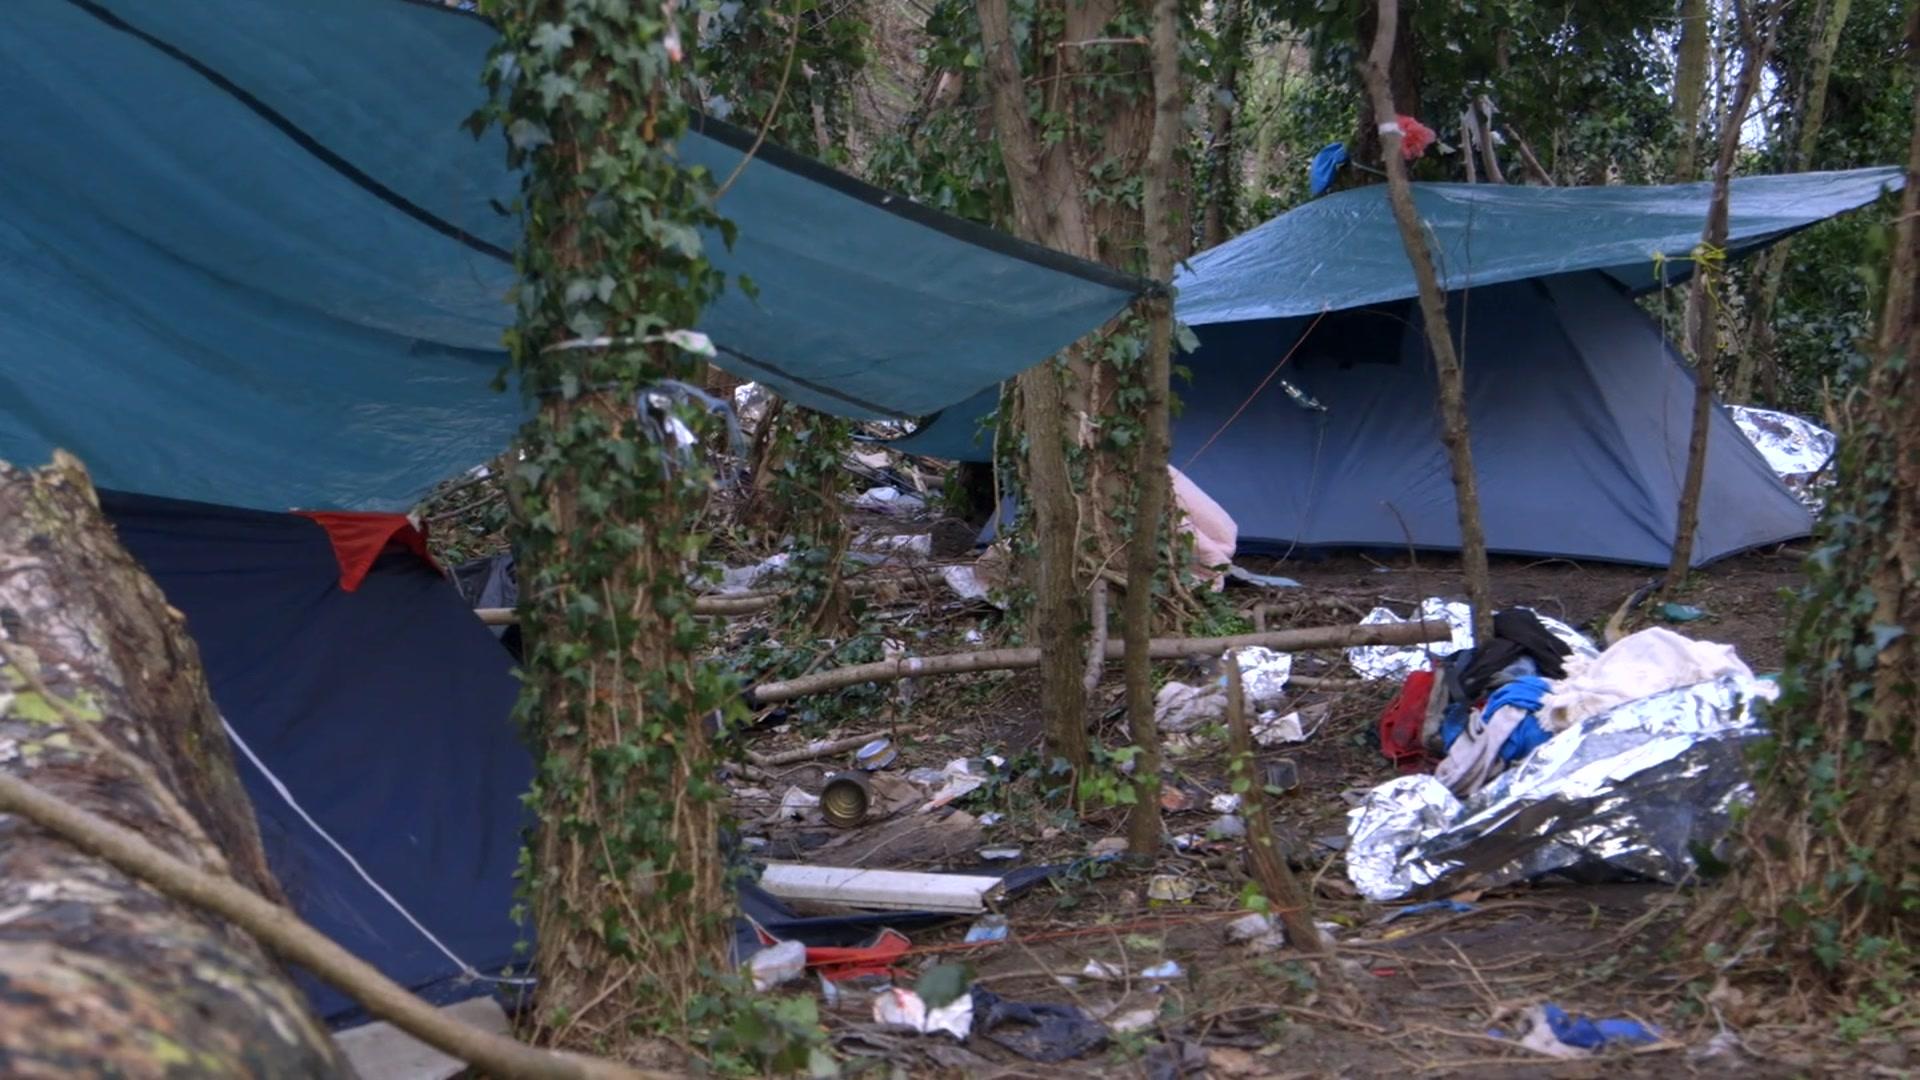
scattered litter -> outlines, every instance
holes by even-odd
[[[1442,899],[1410,905],[1393,910],[1376,920],[1376,925],[1386,925],[1402,918],[1437,912],[1446,912],[1464,914],[1475,910],[1475,905],[1451,899]]]
[[[1161,981],[1176,979],[1184,977],[1184,969],[1175,960],[1168,960],[1144,969],[1140,973],[1141,978],[1148,980]]]
[[[1242,803],[1241,795],[1229,793],[1214,795],[1209,804],[1210,809],[1217,813],[1226,814],[1236,813],[1240,810]]]
[[[765,850],[769,845],[769,841],[766,837],[752,836],[744,836],[741,841],[744,848],[748,851],[752,852]]]
[[[1121,837],[1107,837],[1093,843],[1088,850],[1091,857],[1098,858],[1124,854],[1128,849],[1128,839]]]
[[[1217,818],[1208,826],[1207,837],[1214,840],[1242,838],[1246,835],[1247,828],[1243,819],[1236,815],[1226,814]]]
[[[1192,880],[1174,875],[1160,874],[1150,879],[1147,891],[1148,900],[1164,902],[1185,902],[1190,900],[1198,893],[1197,885]]]
[[[886,910],[972,913],[985,911],[987,897],[998,895],[1004,883],[997,877],[805,865],[786,863],[767,863],[759,883],[769,894],[786,901],[807,901]]]
[[[1009,861],[1019,859],[1022,853],[1022,848],[1015,846],[981,848],[978,853],[981,859],[988,861]]]
[[[978,819],[979,824],[983,827],[992,827],[997,825],[1004,821],[1006,815],[1004,813],[995,811],[981,814]]]
[[[1346,649],[1348,661],[1362,679],[1404,681],[1409,674],[1428,668],[1430,657],[1445,657],[1473,646],[1470,605],[1462,602],[1427,597],[1412,618],[1402,618],[1388,608],[1376,607],[1360,620],[1361,625],[1395,624],[1423,620],[1447,622],[1451,631],[1451,640],[1416,646],[1363,646]],[[1591,640],[1562,621],[1534,612],[1542,626],[1570,647],[1576,655],[1595,655],[1598,651]]]
[[[1303,730],[1300,712],[1296,710],[1283,715],[1273,712],[1261,713],[1251,726],[1252,737],[1257,744],[1263,747],[1304,742],[1308,734]]]
[[[1697,621],[1706,617],[1707,612],[1696,606],[1669,602],[1661,605],[1659,612],[1662,618],[1672,623],[1684,623]]]
[[[883,486],[870,489],[862,493],[852,501],[855,508],[902,516],[917,514],[925,509],[925,500],[914,494],[901,492],[897,487]]]
[[[860,772],[834,773],[827,777],[820,796],[816,801],[822,816],[828,824],[838,828],[851,828],[866,819],[873,801],[870,787],[865,774]]]
[[[1818,510],[1824,505],[1825,490],[1834,480],[1828,467],[1838,448],[1835,434],[1803,418],[1784,413],[1742,406],[1728,406],[1736,424],[1792,493],[1811,509]]]
[[[763,992],[797,978],[805,971],[807,957],[805,944],[796,940],[789,940],[758,950],[748,961],[749,973],[756,991]]]
[[[820,805],[820,798],[797,787],[788,788],[781,801],[779,815],[783,820],[798,821],[806,820]]]
[[[932,553],[932,538],[930,534],[876,534],[864,532],[855,536],[850,543],[850,547],[866,551],[925,557],[930,557]]]
[[[919,812],[927,813],[945,806],[983,786],[987,782],[987,777],[973,770],[969,762],[963,758],[949,762],[945,768],[936,773],[931,781],[920,779],[920,770],[908,776],[922,783],[942,783],[941,787],[934,792]]]
[[[898,760],[898,751],[889,738],[881,737],[870,742],[859,748],[855,753],[855,764],[860,768],[867,771],[876,771],[887,768]]]
[[[1528,1048],[1554,1057],[1569,1058],[1590,1056],[1610,1044],[1646,1045],[1658,1042],[1661,1037],[1657,1031],[1636,1021],[1625,1019],[1594,1019],[1569,1014],[1558,1005],[1547,1003],[1531,1007],[1526,1015],[1531,1026],[1519,1042]]]
[[[1161,788],[1159,796],[1159,802],[1163,811],[1170,813],[1179,813],[1192,808],[1193,798],[1185,791],[1178,787],[1169,784]]]
[[[961,1041],[965,1041],[971,1030],[973,1015],[973,1000],[971,994],[964,994],[945,1005],[931,1009],[916,991],[895,987],[883,991],[874,999],[873,1020],[884,1027],[902,1028],[924,1034],[944,1032]]]
[[[1106,1027],[1076,1007],[1068,1005],[1009,1001],[977,985],[972,991],[973,1006],[982,1033],[994,1042],[1027,1059],[1044,1063],[1062,1062],[1083,1056],[1101,1047],[1109,1039]],[[1009,1025],[1018,1025],[1011,1030],[1004,1029]]]
[[[1103,981],[1120,979],[1124,973],[1118,966],[1096,959],[1092,959],[1087,962],[1081,973],[1082,977]]]
[[[1155,1026],[1158,1020],[1158,1009],[1142,1008],[1120,1014],[1107,1022],[1110,1030],[1121,1033],[1126,1033],[1148,1029]]]
[[[723,568],[718,590],[721,595],[735,594],[751,591],[764,580],[777,575],[785,570],[789,557],[786,553],[778,553],[750,566]]]
[[[1284,946],[1286,940],[1284,931],[1271,916],[1263,913],[1249,913],[1228,924],[1225,930],[1229,941],[1245,945],[1250,952],[1260,953],[1274,950]]]
[[[1155,721],[1162,731],[1184,732],[1205,724],[1223,722],[1226,716],[1226,679],[1222,674],[1203,686],[1170,681],[1162,687],[1155,698]],[[1246,704],[1254,712],[1274,711],[1284,702],[1286,685],[1291,675],[1292,655],[1261,647],[1230,650],[1223,661],[1239,663]]]
[[[1298,588],[1303,586],[1297,580],[1282,576],[1266,575],[1256,573],[1235,564],[1228,567],[1227,575],[1230,579],[1254,586],[1269,588]]]
[[[1299,784],[1298,766],[1294,760],[1284,758],[1267,763],[1265,769],[1267,787],[1283,792],[1293,791]]]
[[[1198,834],[1190,833],[1174,835],[1171,840],[1176,850],[1187,851],[1205,846],[1206,838]]]
[[[1777,697],[1778,687],[1769,681],[1735,674],[1635,700],[1585,719],[1556,735],[1463,803],[1432,775],[1401,776],[1374,788],[1348,817],[1347,872],[1356,889],[1373,902],[1397,900],[1419,892],[1452,892],[1470,884],[1484,889],[1571,868],[1603,869],[1674,884],[1693,875],[1696,850],[1711,850],[1724,837],[1735,809],[1750,799],[1746,755],[1751,743],[1765,734],[1752,704]]]
[[[966,944],[1002,941],[1006,940],[1009,930],[1009,925],[1005,915],[993,914],[982,917],[970,926],[964,938]]]
[[[990,589],[972,565],[951,565],[942,568],[940,572],[943,581],[960,599],[979,601],[988,600]]]

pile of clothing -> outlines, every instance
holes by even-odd
[[[1382,752],[1405,773],[1430,772],[1458,798],[1473,794],[1560,732],[1625,702],[1728,675],[1753,677],[1730,646],[1694,641],[1660,627],[1634,633],[1598,655],[1579,654],[1529,610],[1519,607],[1496,613],[1492,640],[1434,661],[1430,670],[1412,673],[1379,720]]]

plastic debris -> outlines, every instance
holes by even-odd
[[[864,532],[855,536],[850,543],[851,547],[872,552],[929,557],[932,553],[932,538],[930,534],[877,534]]]
[[[1124,973],[1118,966],[1095,959],[1090,959],[1082,970],[1081,975],[1086,978],[1097,980],[1113,980],[1121,978]]]
[[[1282,715],[1275,712],[1261,713],[1249,728],[1255,743],[1263,747],[1304,742],[1308,734],[1303,730],[1300,712],[1296,710]]]
[[[718,592],[722,595],[751,591],[763,581],[784,571],[787,565],[789,556],[781,552],[748,567],[723,568]]]
[[[941,787],[933,793],[926,804],[921,807],[919,813],[927,813],[945,806],[982,787],[987,782],[987,777],[973,770],[968,760],[963,758],[953,760],[943,769],[933,775],[931,780],[922,779],[925,770],[915,770],[908,778],[923,783],[941,783]]]
[[[1266,785],[1282,792],[1292,791],[1299,786],[1299,776],[1297,763],[1293,760],[1284,758],[1267,763],[1265,770],[1266,774]]]
[[[1007,861],[1019,859],[1022,853],[1022,848],[1015,846],[981,848],[978,853],[983,860],[992,861]]]
[[[917,514],[925,509],[925,500],[914,494],[901,492],[897,487],[883,486],[870,489],[862,493],[852,501],[856,508],[875,511],[892,515],[906,515]]]
[[[1410,905],[1393,910],[1376,920],[1376,924],[1383,925],[1394,922],[1402,918],[1437,912],[1446,912],[1462,914],[1475,910],[1474,904],[1448,899],[1444,899]]]
[[[1141,978],[1148,980],[1161,981],[1176,979],[1184,977],[1185,972],[1179,963],[1173,960],[1168,960],[1144,969],[1140,973]]]
[[[1243,819],[1236,815],[1226,814],[1218,817],[1208,826],[1207,835],[1209,839],[1236,839],[1246,836],[1247,827]]]
[[[1254,912],[1240,917],[1227,925],[1226,932],[1229,941],[1247,946],[1248,950],[1255,953],[1271,951],[1284,946],[1286,940],[1284,931],[1270,915]]]
[[[1227,572],[1229,578],[1251,585],[1268,588],[1297,588],[1302,587],[1300,582],[1288,577],[1258,574],[1238,565],[1229,565]]]
[[[1470,879],[1477,887],[1492,887],[1576,867],[1590,871],[1605,868],[1673,884],[1696,871],[1696,850],[1712,850],[1724,837],[1735,809],[1751,798],[1746,756],[1751,742],[1765,735],[1752,704],[1777,697],[1779,688],[1766,680],[1732,675],[1624,703],[1563,730],[1463,803],[1431,775],[1397,777],[1373,789],[1348,818],[1347,875],[1363,896],[1380,903],[1420,892],[1449,892]]]
[[[1006,939],[1009,931],[1009,925],[1005,915],[993,914],[981,918],[970,926],[964,938],[964,943],[976,943],[1002,941]]]
[[[1226,715],[1226,678],[1222,674],[1203,686],[1172,681],[1162,686],[1155,699],[1155,722],[1162,730],[1175,733],[1188,731],[1204,724],[1223,722]],[[1291,675],[1292,655],[1259,646],[1229,651],[1225,659],[1238,663],[1241,671],[1243,691],[1249,708],[1257,712],[1274,710],[1285,701],[1285,686]]]
[[[1242,801],[1241,795],[1230,793],[1224,793],[1213,796],[1209,803],[1210,809],[1217,813],[1226,814],[1237,813],[1241,807]]]
[[[945,1005],[930,1009],[919,993],[912,990],[895,987],[880,992],[874,1000],[873,1017],[876,1023],[886,1027],[907,1029],[923,1034],[945,1033],[960,1041],[965,1041],[970,1033],[973,1019],[973,997],[965,993]]]
[[[1412,618],[1402,618],[1388,608],[1376,607],[1360,620],[1361,625],[1392,624],[1423,620],[1441,621],[1450,625],[1451,640],[1416,646],[1369,646],[1349,648],[1346,652],[1349,662],[1362,679],[1402,681],[1411,673],[1428,668],[1430,656],[1444,657],[1473,646],[1470,606],[1463,602],[1449,602],[1439,598],[1424,599]],[[1578,654],[1591,656],[1599,652],[1592,641],[1566,623],[1535,611],[1536,616],[1547,630],[1566,643]]]
[[[978,819],[979,824],[983,827],[992,827],[997,825],[1004,821],[1006,816],[1004,813],[995,811],[981,814]]]
[[[974,567],[969,565],[951,565],[942,568],[940,572],[943,581],[956,595],[965,600],[984,601],[989,598],[990,588],[982,579]]]
[[[889,738],[881,737],[862,746],[855,753],[855,762],[858,767],[867,771],[877,771],[888,767],[898,760],[898,751]]]
[[[1107,1021],[1108,1028],[1115,1032],[1125,1033],[1143,1030],[1156,1026],[1158,1019],[1158,1009],[1143,1008],[1134,1010],[1118,1015]]]
[[[1824,504],[1825,488],[1832,483],[1832,474],[1827,468],[1837,451],[1837,438],[1835,434],[1801,417],[1779,412],[1742,406],[1728,406],[1736,424],[1789,489],[1809,508],[1817,510]]]
[[[1147,891],[1148,899],[1161,902],[1185,902],[1191,900],[1197,892],[1197,886],[1192,880],[1172,875],[1156,875],[1150,880]]]
[[[807,957],[805,944],[796,940],[781,942],[756,952],[748,961],[749,973],[756,991],[763,992],[797,978],[805,971]]]
[[[1027,1059],[1045,1063],[1061,1062],[1080,1057],[1104,1045],[1109,1037],[1106,1027],[1075,1006],[1046,1003],[1028,1003],[1006,1000],[984,988],[975,986],[972,991],[974,1012],[979,1019],[979,1030],[994,1042]]]
[[[1528,1030],[1519,1041],[1528,1048],[1554,1057],[1569,1058],[1589,1056],[1610,1045],[1646,1045],[1658,1042],[1661,1037],[1657,1030],[1630,1019],[1593,1019],[1568,1013],[1557,1004],[1545,1003],[1527,1010]]]
[[[779,812],[781,819],[796,821],[804,820],[820,807],[820,798],[797,787],[790,787],[782,797]]]
[[[1661,604],[1659,611],[1662,618],[1670,622],[1679,623],[1693,622],[1705,618],[1707,613],[1697,606],[1672,602]]]
[[[1089,856],[1096,858],[1121,855],[1128,850],[1128,840],[1123,837],[1107,837],[1093,843],[1089,849]]]

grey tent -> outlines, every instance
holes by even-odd
[[[1686,462],[1693,384],[1689,368],[1633,298],[1660,280],[1681,281],[1705,211],[1706,187],[1557,189],[1421,184],[1418,199],[1441,261],[1454,333],[1467,369],[1470,424],[1489,548],[1500,553],[1662,565],[1668,560]],[[1237,519],[1243,552],[1279,554],[1320,547],[1458,549],[1457,511],[1434,403],[1434,377],[1407,263],[1380,187],[1344,192],[1309,204],[1195,258],[1179,279],[1178,314],[1199,336],[1175,422],[1173,462]],[[1812,520],[1722,409],[1712,417],[1696,563],[1808,534]],[[1753,178],[1735,183],[1730,251],[1744,254],[1827,217],[1870,202],[1900,177],[1893,169]],[[994,396],[989,390],[894,444],[904,452],[966,460],[985,460],[984,424]]]

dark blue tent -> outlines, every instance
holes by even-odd
[[[1416,199],[1431,234],[1466,375],[1473,450],[1489,547],[1495,552],[1664,565],[1671,549],[1691,430],[1692,372],[1633,299],[1660,281],[1683,281],[1706,214],[1707,185],[1562,189],[1416,184]],[[1457,510],[1434,404],[1434,377],[1409,266],[1381,186],[1318,199],[1193,259],[1176,281],[1178,313],[1200,339],[1175,425],[1172,461],[1237,520],[1242,551],[1271,554],[1336,547],[1458,549]],[[1812,520],[1721,409],[1712,416],[1696,562],[1808,534]],[[1734,183],[1729,251],[1745,254],[1833,215],[1864,205],[1901,180],[1897,169],[1744,178]],[[933,457],[986,461],[992,392],[944,412],[894,448]]]
[[[503,985],[470,978],[508,975],[524,933],[510,918],[531,760],[510,718],[518,688],[508,654],[443,576],[412,552],[385,553],[352,593],[341,589],[341,567],[325,529],[306,517],[103,492],[102,505],[126,546],[185,617],[206,669],[213,697],[234,738],[236,765],[254,806],[271,868],[304,920],[390,977],[437,1003],[473,996]],[[355,1015],[350,1000],[297,972],[320,1015],[336,1022]]]

